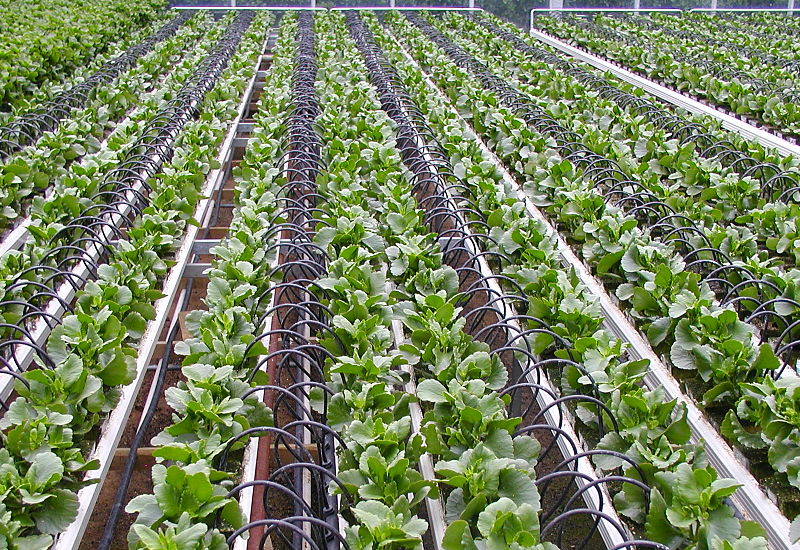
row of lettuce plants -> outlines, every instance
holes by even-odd
[[[797,430],[787,406],[795,384],[792,375],[774,384],[771,379],[779,364],[766,342],[761,344],[756,326],[739,320],[732,305],[720,307],[709,287],[697,274],[689,271],[672,246],[656,240],[633,219],[605,202],[595,189],[589,189],[568,163],[561,164],[561,181],[552,177],[552,169],[541,171],[526,153],[537,138],[542,157],[550,157],[554,153],[541,136],[532,135],[516,142],[520,145],[498,152],[526,183],[526,192],[543,206],[581,248],[584,257],[615,291],[617,297],[627,303],[629,312],[656,349],[668,358],[676,375],[684,381],[686,389],[697,396],[710,415],[721,423],[721,432],[748,453],[752,468],[768,464],[777,476],[765,476],[771,490],[775,491],[789,514],[795,513],[797,469],[793,462],[797,452]],[[763,391],[760,385],[774,388],[780,396],[781,408],[769,405],[754,412],[746,408],[743,399],[755,391]],[[487,126],[486,132],[493,140],[508,139],[509,129],[499,134]],[[579,188],[578,193],[553,193],[560,185],[562,189]],[[482,122],[473,117],[473,124],[483,132]],[[777,417],[764,409],[784,412]]]
[[[204,74],[211,78],[201,85],[209,88],[219,78],[221,84],[209,93],[201,93],[200,115],[184,124],[169,161],[154,180],[158,182],[145,207],[104,264],[97,266],[98,278],[77,295],[71,311],[51,333],[45,348],[48,363],[22,373],[15,387],[18,396],[1,418],[2,436],[0,491],[0,514],[4,519],[0,535],[9,547],[48,549],[54,537],[72,522],[78,510],[77,489],[92,481],[89,473],[99,465],[86,459],[102,429],[101,422],[117,403],[120,388],[131,382],[136,375],[137,344],[155,313],[154,303],[162,296],[158,286],[168,270],[170,256],[179,245],[199,197],[199,191],[227,129],[226,122],[232,119],[264,36],[265,18],[254,24],[242,40],[249,23],[245,17],[233,23],[206,60]]]
[[[574,18],[557,19],[544,17],[537,19],[536,24],[540,29],[570,41],[629,68],[634,71],[701,98],[741,116],[751,117],[781,133],[791,136],[797,136],[800,113],[796,106],[797,89],[793,86],[785,87],[784,80],[774,75],[735,70],[726,63],[710,61],[691,54],[688,48],[679,44],[670,47],[674,39],[654,36],[647,39],[617,30],[618,22],[606,17],[599,17],[593,22],[580,21]]]
[[[728,439],[748,451],[756,451],[755,462],[766,460],[774,470],[787,476],[789,484],[793,487],[798,487],[797,471],[792,462],[795,458],[798,424],[792,421],[792,409],[796,408],[796,394],[798,385],[794,376],[774,382],[771,376],[752,376],[745,372],[740,372],[730,380],[741,387],[734,403],[737,412],[727,412],[721,427],[722,432]],[[794,284],[790,282],[797,270],[792,270],[783,278],[785,283],[777,285],[784,291],[783,297],[793,298]],[[680,368],[680,358],[671,354],[670,358],[675,367]],[[625,287],[617,287],[617,297],[624,298],[626,292]],[[747,261],[744,254],[740,264],[753,269],[753,263]],[[797,500],[791,494],[783,495],[790,503]],[[765,278],[777,283],[782,279],[769,276]],[[636,297],[630,302],[637,310]],[[783,480],[779,475],[778,488]],[[718,405],[707,401],[714,408]],[[679,342],[677,332],[674,341]],[[607,281],[614,287],[614,281]],[[766,212],[770,205],[765,205]],[[647,320],[637,315],[640,320]]]
[[[756,276],[770,279],[785,288],[784,278],[797,279],[777,268],[776,253],[780,249],[786,268],[796,268],[799,249],[794,248],[793,213],[798,210],[795,202],[790,206],[764,198],[765,190],[760,180],[737,166],[725,166],[716,158],[704,158],[694,142],[680,143],[674,138],[670,139],[648,119],[600,97],[570,76],[509,46],[478,23],[457,16],[447,18],[449,26],[448,36],[487,65],[494,72],[525,93],[557,120],[576,133],[592,151],[616,161],[623,171],[659,199],[667,203],[678,214],[685,215],[693,220],[711,245],[724,251],[730,259],[741,262]],[[786,159],[783,175],[790,183],[786,187],[795,188],[800,178],[795,159]],[[778,215],[790,223],[759,224],[753,227],[752,220],[777,219]]]
[[[58,247],[69,243],[72,238],[69,229],[75,222],[100,205],[113,203],[121,198],[106,192],[119,164],[129,152],[132,145],[143,136],[148,125],[165,105],[174,99],[222,34],[230,16],[213,27],[196,45],[194,51],[182,59],[167,76],[161,85],[143,95],[139,106],[110,133],[103,149],[87,155],[78,162],[73,163],[54,181],[48,195],[33,198],[30,214],[30,221],[25,230],[27,238],[20,249],[10,250],[3,256],[0,266],[0,285],[3,303],[0,309],[5,323],[16,324],[31,309],[22,303],[40,290],[26,286],[26,282],[36,281],[32,268],[44,261],[56,267],[61,259],[52,252]]]
[[[103,52],[120,36],[136,30],[158,16],[165,4],[160,0],[150,0],[141,3],[129,4],[122,1],[106,2],[95,0],[80,0],[73,2],[62,0],[38,0],[26,4],[5,0],[0,6],[0,14],[6,24],[0,34],[0,41],[4,54],[0,69],[0,111],[9,111],[24,101],[31,92],[40,86],[59,81],[84,64]]]
[[[103,147],[101,140],[112,133],[128,114],[136,110],[152,91],[162,86],[169,73],[180,64],[181,58],[194,48],[210,26],[210,16],[204,13],[193,17],[171,38],[160,43],[151,53],[140,59],[137,65],[114,80],[96,90],[90,100],[81,109],[74,112],[53,131],[45,133],[37,143],[7,157],[0,166],[0,202],[3,218],[0,227],[4,229],[16,222],[25,214],[31,197],[48,190],[53,183],[65,176],[71,164],[80,161],[84,156],[99,152]]]
[[[344,251],[358,246],[355,258],[371,258],[384,275],[373,282],[364,277],[360,262],[331,266],[330,273],[343,274],[324,283],[340,293],[357,283],[371,285],[376,307],[370,324],[358,319],[358,310],[347,304],[347,323],[336,332],[341,339],[370,329],[376,351],[385,357],[366,361],[363,354],[344,358],[328,372],[349,374],[357,367],[356,378],[377,381],[345,392],[343,403],[351,412],[346,416],[362,420],[341,427],[344,441],[352,441],[341,460],[342,478],[359,501],[354,509],[360,525],[348,531],[350,546],[361,549],[404,543],[404,539],[420,539],[427,525],[421,520],[410,518],[409,505],[416,507],[424,496],[436,496],[436,486],[402,471],[415,465],[423,449],[433,455],[434,467],[445,503],[447,528],[441,543],[446,548],[474,548],[486,544],[499,548],[554,548],[539,539],[539,497],[535,482],[539,443],[527,434],[514,436],[521,419],[508,416],[506,400],[499,393],[509,379],[506,368],[486,344],[474,339],[465,331],[466,320],[459,304],[459,274],[443,262],[443,254],[434,236],[422,223],[430,215],[419,209],[413,193],[419,191],[420,179],[405,168],[398,142],[403,135],[381,107],[387,108],[387,96],[376,94],[357,46],[345,33],[344,17],[338,13],[321,22],[323,55],[337,68],[323,97],[323,128],[337,128],[340,138],[329,143],[328,180],[321,187],[336,207],[329,224],[350,229],[346,235],[338,235],[330,242]],[[406,381],[401,366],[408,361],[418,382],[415,396],[397,393],[390,414],[378,399],[369,399],[367,410],[359,403],[358,394],[378,396]],[[407,399],[418,399],[424,412],[420,434],[411,434]],[[407,340],[393,343],[389,329],[392,316],[402,318]],[[378,442],[399,437],[404,449],[384,448]],[[373,470],[369,456],[379,457],[384,467]],[[316,242],[327,242],[331,233],[322,228]],[[363,39],[358,26],[350,26],[354,38]],[[355,106],[348,112],[339,110],[342,102]],[[347,75],[346,88],[337,83]],[[389,529],[402,523],[402,532]]]
[[[255,117],[255,125],[240,165],[235,170],[236,185],[233,211],[228,236],[210,250],[214,257],[208,275],[206,310],[194,310],[185,318],[190,338],[176,345],[175,351],[185,357],[182,372],[184,379],[166,392],[167,402],[174,411],[172,421],[152,441],[158,462],[152,471],[154,493],[137,496],[129,502],[126,511],[139,514],[128,536],[131,548],[162,549],[172,544],[182,549],[227,549],[226,534],[233,530],[246,529],[245,515],[235,497],[241,461],[227,459],[228,455],[240,456],[250,436],[275,434],[275,418],[255,390],[277,384],[261,368],[261,358],[274,350],[267,331],[271,328],[269,315],[280,311],[269,307],[269,296],[276,297],[275,280],[286,274],[279,252],[280,228],[291,219],[281,195],[293,186],[285,164],[291,161],[289,120],[285,115],[292,112],[297,70],[293,59],[299,27],[295,13],[283,17]],[[306,210],[298,205],[294,213]]]
[[[718,479],[715,470],[709,466],[701,444],[690,443],[684,408],[665,400],[661,389],[648,390],[639,383],[648,366],[642,362],[625,363],[622,344],[601,329],[602,319],[597,303],[578,283],[575,276],[560,269],[552,240],[525,212],[524,204],[515,196],[498,192],[497,176],[491,163],[464,135],[469,134],[445,103],[428,90],[421,76],[406,68],[407,80],[416,82],[416,93],[428,98],[428,115],[440,132],[439,136],[469,182],[475,186],[486,213],[499,249],[514,260],[503,266],[504,272],[515,279],[532,297],[530,315],[544,317],[563,337],[572,341],[589,374],[567,368],[561,378],[564,392],[596,384],[603,399],[614,412],[623,428],[602,438],[599,447],[621,452],[637,462],[651,487],[649,510],[633,491],[620,493],[615,498],[622,514],[645,525],[648,536],[667,545],[697,548],[765,547],[759,527],[736,519],[724,499],[738,487],[734,480]],[[543,139],[527,131],[527,125],[502,106],[464,71],[459,69],[414,27],[394,16],[389,24],[432,77],[502,159],[508,159],[512,150],[537,145],[545,153],[526,163],[540,162],[537,176],[555,178],[569,163],[556,158]],[[516,159],[510,165],[528,188],[532,180]],[[611,469],[626,465],[604,459],[600,464]],[[554,308],[554,302],[562,297],[569,307]],[[499,127],[507,125],[508,134],[499,134]],[[402,60],[402,53],[395,52],[396,59]],[[545,341],[543,350],[554,345]]]
[[[775,65],[796,74],[798,57],[792,45],[792,40],[775,33],[767,34],[753,27],[746,30],[733,25],[729,22],[716,19],[713,15],[697,13],[685,18],[664,17],[656,13],[644,19],[635,19],[636,24],[642,24],[663,27],[681,32],[680,37],[688,37],[688,33],[694,33],[699,40],[710,39],[724,51],[727,50],[743,57],[743,59],[734,59],[733,64],[750,63],[757,68],[759,64]],[[713,57],[717,59],[725,59],[725,55]]]
[[[664,104],[648,99],[631,87],[606,75],[601,75],[551,52],[516,28],[494,18],[482,17],[479,22],[519,50],[539,61],[545,61],[560,72],[541,71],[545,79],[558,76],[574,85],[580,95],[586,93],[613,101],[617,105],[591,109],[589,118],[581,117],[586,122],[592,122],[602,129],[623,129],[627,149],[622,148],[640,172],[673,172],[677,180],[666,180],[667,187],[691,197],[691,201],[673,198],[681,209],[690,211],[694,220],[709,219],[720,225],[734,224],[736,231],[716,231],[712,244],[741,256],[741,250],[750,250],[755,254],[754,241],[789,265],[797,265],[800,206],[796,204],[797,160],[766,150],[756,142],[746,140],[720,128],[718,122],[705,118],[681,116]],[[588,142],[597,153],[610,149],[591,138]],[[557,87],[569,100],[574,96]],[[528,82],[527,76],[515,71],[523,81]],[[627,128],[635,128],[636,134],[626,133]],[[620,119],[617,115],[621,109],[625,116]],[[585,85],[572,83],[572,77]],[[592,136],[593,131],[582,135]]]

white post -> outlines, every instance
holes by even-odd
[[[635,11],[639,11],[641,6],[640,4],[640,0],[634,0],[634,3],[633,8]]]
[[[475,0],[469,0],[469,8],[475,8]]]
[[[234,7],[235,9],[236,5],[236,0],[230,0],[230,7]]]
[[[549,0],[549,8],[558,10],[563,8],[563,0]]]
[[[790,15],[793,15],[793,11],[795,6],[794,4],[795,4],[794,0],[788,0],[788,4],[787,6]]]
[[[391,8],[395,8],[396,6],[396,1],[394,0],[390,0],[389,7]]]
[[[312,8],[316,8],[316,0],[310,0],[310,7]]]
[[[717,10],[718,6],[718,0],[711,0],[711,6],[710,6],[712,10]],[[789,0],[791,1],[793,0]]]

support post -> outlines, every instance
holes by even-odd
[[[469,0],[469,8],[475,8],[475,0]]]
[[[718,6],[718,0],[711,0],[711,4],[710,6],[712,10],[717,10]],[[793,0],[788,0],[791,1]]]
[[[795,7],[795,1],[793,0],[788,0],[787,9],[789,10],[789,14],[792,15]]]
[[[396,0],[390,0],[389,6],[391,7],[389,8],[395,8],[396,6]]]
[[[634,0],[633,8],[635,11],[639,11],[641,7],[641,0]]]
[[[558,10],[563,9],[563,0],[549,0],[549,8]]]

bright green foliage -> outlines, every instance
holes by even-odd
[[[9,111],[21,105],[39,86],[57,84],[77,69],[108,49],[114,40],[131,33],[152,20],[165,6],[164,0],[145,0],[136,2],[87,0],[37,0],[30,2],[18,2],[14,0],[3,0],[0,4],[0,20],[4,21],[0,35],[0,112]]]

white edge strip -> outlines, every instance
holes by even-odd
[[[260,437],[251,437],[245,449],[242,461],[242,483],[254,481],[257,466]],[[261,71],[257,70],[252,79],[244,95],[238,116],[232,126],[232,131],[227,137],[233,145],[235,135],[239,133],[240,122],[245,110],[252,100],[252,93],[256,86],[259,79],[264,77]],[[239,498],[240,507],[245,517],[244,524],[249,523],[252,518],[252,506],[255,487],[249,487],[241,491]],[[231,550],[243,550],[247,548],[248,539],[240,535],[234,542]],[[269,37],[262,44],[262,51],[257,60],[256,69],[260,66],[265,54]],[[272,316],[268,316],[263,325],[268,331],[272,323]],[[270,300],[270,304],[268,310],[272,308],[274,301],[274,293]],[[267,363],[263,363],[260,370],[266,371]]]
[[[446,527],[444,516],[444,509],[441,498],[435,498],[426,497],[426,506],[428,510],[428,521],[432,537],[434,550],[440,550]],[[432,456],[426,452],[420,456],[418,468],[423,477],[427,481],[436,481]],[[414,401],[408,405],[411,417],[412,433],[421,433],[423,415],[419,401]],[[393,319],[391,323],[394,342],[397,348],[406,341],[402,320]],[[417,395],[414,367],[405,363],[401,368],[410,375],[410,381],[403,387],[406,393],[413,396]],[[391,292],[391,286],[387,282],[387,293]]]

